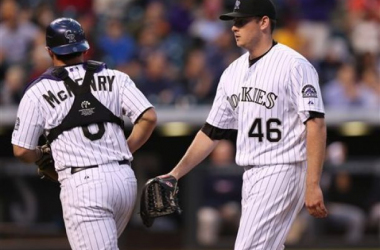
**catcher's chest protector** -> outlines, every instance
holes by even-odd
[[[123,120],[115,115],[92,95],[90,86],[93,75],[100,67],[103,67],[103,63],[92,61],[88,61],[87,64],[85,76],[82,85],[80,86],[69,77],[67,70],[63,67],[56,68],[51,72],[54,76],[64,81],[65,85],[73,93],[75,97],[73,105],[61,124],[51,130],[47,138],[50,144],[54,140],[63,132],[71,129],[75,127],[81,127],[85,136],[91,140],[97,140],[101,138],[105,131],[104,123],[109,122],[116,123],[123,129],[124,125]],[[94,134],[90,133],[87,126],[91,124],[98,124],[98,132]]]

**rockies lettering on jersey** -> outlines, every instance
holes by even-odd
[[[236,163],[242,166],[288,164],[306,161],[306,149],[305,145],[306,129],[304,122],[308,120],[313,112],[324,113],[324,109],[320,92],[317,72],[314,68],[302,55],[282,44],[276,44],[262,57],[250,65],[249,60],[249,53],[246,53],[236,60],[226,69],[221,77],[214,102],[206,122],[213,127],[225,130],[237,130],[236,155]]]
[[[243,102],[253,102],[257,104],[261,105],[269,109],[273,108],[275,104],[275,100],[277,99],[277,95],[275,93],[271,92],[270,91],[267,95],[267,92],[261,89],[255,88],[254,89],[253,93],[250,92],[253,90],[253,87],[242,87],[242,92],[238,94],[234,94],[228,97],[227,98],[232,108],[235,109],[238,105],[240,101]]]

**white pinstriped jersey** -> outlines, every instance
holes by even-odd
[[[324,109],[316,69],[301,55],[283,44],[276,44],[271,50],[249,68],[249,53],[246,53],[232,63],[224,72],[219,83],[216,96],[211,110],[206,122],[221,129],[234,129],[238,130],[236,161],[240,166],[290,164],[306,160],[306,127],[304,123],[309,117],[309,111],[324,113]]]
[[[12,144],[29,149],[33,149],[37,146],[40,135],[59,125],[68,113],[74,101],[74,96],[65,86],[64,82],[48,79],[42,79],[27,90],[20,103],[18,110],[16,125],[12,137]],[[92,141],[84,136],[83,132],[81,127],[77,127],[62,133],[57,139],[52,142],[51,146],[57,170],[61,170],[68,166],[85,166],[103,164],[108,162],[117,161],[124,159],[132,160],[132,155],[127,146],[123,130],[117,124],[111,123],[105,123],[105,134],[98,140]],[[138,89],[130,78],[125,74],[116,70],[104,69],[94,75],[94,81],[91,87],[92,94],[106,107],[118,117],[125,114],[133,124],[141,114],[152,105]],[[71,79],[81,84],[83,80],[85,72],[82,64],[65,67]],[[89,126],[90,133],[97,133],[98,127],[94,124]]]

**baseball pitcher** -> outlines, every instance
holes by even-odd
[[[296,216],[304,204],[311,215],[321,219],[327,215],[319,182],[323,164],[326,135],[326,126],[324,120],[324,109],[316,70],[303,56],[288,47],[273,40],[272,33],[275,26],[276,12],[274,5],[270,0],[237,0],[233,12],[221,15],[220,19],[233,21],[232,31],[238,46],[248,51],[228,66],[221,77],[214,102],[205,124],[198,133],[182,159],[168,175],[177,179],[181,178],[208,156],[220,140],[228,138],[237,131],[236,160],[237,164],[244,168],[242,195],[242,213],[234,250],[282,250],[288,232]]]

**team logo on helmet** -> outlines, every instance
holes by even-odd
[[[241,4],[239,0],[237,0],[235,3],[234,11],[235,10],[240,9],[240,4]]]
[[[302,90],[302,94],[303,98],[316,98],[317,96],[317,92],[315,88],[313,88],[315,87],[311,85],[308,85],[304,86]]]
[[[65,30],[65,36],[69,41],[69,43],[73,43],[77,41],[75,39],[75,35],[71,30],[67,30],[66,32]]]

